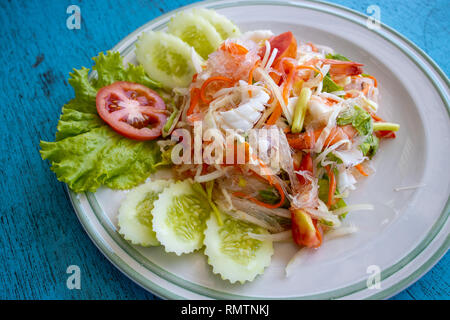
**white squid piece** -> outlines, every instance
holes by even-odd
[[[261,116],[262,113],[265,109],[265,104],[269,101],[270,97],[264,90],[260,90],[253,97],[246,101],[241,103],[238,107],[227,111],[219,112],[218,121],[223,129],[239,129],[245,131],[250,129],[254,126]]]

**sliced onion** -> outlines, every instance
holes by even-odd
[[[267,71],[272,65],[278,52],[278,49],[276,48],[274,48],[270,57],[267,63],[264,67],[265,70]]]
[[[271,49],[271,46],[269,41],[265,40],[265,47],[266,49],[265,54],[262,61],[263,62],[261,64],[264,68],[269,58],[270,53]]]
[[[419,184],[407,186],[398,187],[394,188],[394,191],[401,191],[414,189],[419,188],[426,186],[426,184],[422,183],[420,184]]]
[[[296,254],[291,258],[286,266],[285,271],[286,277],[288,277],[292,275],[292,270],[296,267],[301,263],[302,259],[308,251],[308,249],[307,248],[303,248],[299,250],[298,250]]]
[[[194,180],[197,182],[202,183],[210,181],[217,179],[221,177],[225,174],[226,170],[225,169],[220,171],[218,170],[212,172],[204,175],[195,176]]]
[[[343,226],[337,229],[334,229],[326,233],[325,234],[325,238],[327,241],[341,237],[349,235],[355,233],[359,230],[356,226],[352,225],[348,225],[350,226]]]
[[[292,116],[289,112],[285,103],[280,89],[279,86],[277,86],[273,80],[267,72],[267,71],[260,67],[257,67],[255,71],[260,75],[269,87],[269,88],[272,92],[280,104],[282,108],[284,114],[290,125],[292,122]]]
[[[288,241],[292,240],[292,232],[291,230],[287,230],[278,233],[270,234],[257,234],[249,232],[248,234],[250,238],[262,241],[268,240],[276,242]]]

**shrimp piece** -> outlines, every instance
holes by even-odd
[[[364,72],[362,68],[360,68],[364,65],[359,63],[351,61],[344,61],[329,59],[323,59],[321,60],[324,64],[328,64],[331,66],[329,72],[332,77],[337,76],[351,76],[358,75]]]
[[[288,142],[291,147],[298,150],[308,150],[313,148],[316,140],[319,138],[323,129],[321,129],[311,132],[307,132],[299,134],[291,134],[287,135]],[[341,140],[348,139],[352,139],[357,133],[355,129],[350,125],[340,127],[334,127],[328,136],[323,145],[325,146],[330,145],[330,146],[335,144]]]

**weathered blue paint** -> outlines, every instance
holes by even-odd
[[[38,152],[39,139],[52,140],[62,105],[72,97],[73,92],[67,82],[68,74],[73,67],[90,66],[92,57],[101,51],[111,48],[121,39],[146,22],[163,13],[194,1],[104,0],[56,0],[34,1],[0,1],[0,20],[2,24],[2,35],[0,39],[0,135],[2,139],[0,146],[1,179],[0,184],[1,203],[0,208],[0,299],[153,299],[154,296],[133,283],[108,262],[92,243],[77,220],[63,186],[49,169],[48,163],[42,161]],[[446,15],[450,8],[450,2],[446,0],[432,1],[408,1],[340,0],[336,2],[365,13],[367,7],[372,4],[380,5],[382,21],[395,28],[416,43],[435,59],[447,74],[450,70],[450,63],[448,58],[450,21]],[[393,299],[428,299],[449,298],[449,277],[450,257],[448,253],[436,266],[414,285],[397,295]],[[66,8],[73,3],[81,8],[82,21],[80,30],[68,30],[66,26]],[[66,286],[66,269],[71,264],[79,265],[82,275],[81,290],[68,290]]]

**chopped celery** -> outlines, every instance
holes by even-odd
[[[294,114],[291,131],[294,133],[298,133],[302,131],[303,125],[308,103],[311,97],[312,92],[310,88],[303,88],[301,91],[299,98],[295,107]]]

